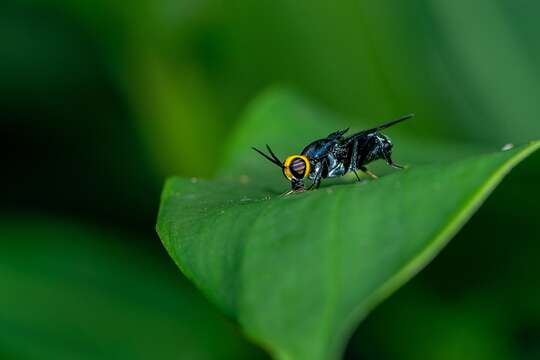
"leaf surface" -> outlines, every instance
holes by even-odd
[[[509,171],[514,166],[540,146],[539,141],[504,152],[500,151],[443,161],[439,158],[432,164],[413,165],[405,171],[395,171],[377,180],[360,183],[350,180],[330,183],[319,190],[283,198],[278,195],[288,189],[279,169],[250,150],[248,145],[272,144],[279,157],[299,151],[307,142],[339,129],[343,122],[339,118],[313,109],[302,100],[288,94],[274,93],[257,102],[247,113],[230,145],[223,172],[226,176],[214,181],[176,178],[169,179],[163,192],[157,231],[171,256],[186,275],[220,308],[239,322],[247,335],[279,359],[310,360],[339,358],[350,333],[372,308],[424,267],[464,224]],[[424,153],[409,140],[409,154]],[[438,146],[438,153],[452,153],[452,147]],[[455,148],[454,154],[475,152]],[[396,157],[401,151],[396,139]],[[397,127],[388,132],[400,134]]]

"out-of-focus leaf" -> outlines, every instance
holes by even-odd
[[[276,167],[251,152],[245,142],[278,144],[279,156],[296,152],[316,134],[325,135],[341,127],[338,119],[297,104],[291,96],[271,95],[249,111],[230,147],[230,156],[227,163],[229,178],[213,181],[173,178],[168,181],[163,192],[157,230],[165,246],[182,271],[220,308],[239,322],[248,336],[271,352],[277,359],[332,359],[338,357],[351,331],[368,312],[429,262],[471,216],[514,165],[540,147],[540,141],[505,152],[497,152],[427,165],[420,165],[365,184],[334,185],[321,190],[285,198],[277,196],[288,188]]]
[[[173,66],[171,59],[158,55],[151,51],[138,51],[129,65],[131,72],[127,72],[126,86],[134,107],[139,115],[141,133],[161,174],[184,173],[201,176],[212,174],[214,169],[210,164],[214,163],[220,141],[220,135],[223,131],[223,125],[213,103],[212,96],[204,80],[198,73],[198,67],[187,64]]]
[[[529,141],[531,134],[538,136],[540,132],[540,123],[537,119],[540,114],[540,106],[537,100],[540,93],[540,83],[538,79],[538,67],[530,55],[539,49],[536,39],[528,44],[512,24],[536,20],[535,15],[540,8],[536,2],[521,5],[521,11],[505,11],[505,7],[514,7],[514,2],[482,0],[471,3],[463,0],[451,1],[430,1],[432,15],[442,34],[441,44],[445,55],[451,59],[453,71],[461,82],[460,88],[468,97],[476,109],[485,115],[488,121],[470,120],[465,124],[466,128],[475,132],[477,137],[490,140],[507,141]],[[528,15],[521,13],[525,8]]]
[[[515,352],[512,335],[507,322],[508,313],[502,303],[496,301],[490,293],[476,292],[473,296],[461,301],[450,301],[442,299],[421,287],[415,279],[373,312],[359,328],[348,350],[348,354],[352,359],[363,358],[370,354],[377,353],[373,358],[404,360],[429,359],[438,360],[449,360],[467,358],[483,360],[499,360],[519,358]]]
[[[175,274],[174,267],[166,265],[161,257],[150,256],[119,240],[117,236],[110,236],[94,230],[53,220],[2,217],[0,224],[0,281],[2,292],[0,299],[0,354],[8,358],[21,359],[229,359],[244,359],[261,358],[261,353],[241,339],[236,330],[213,309],[184,281]]]

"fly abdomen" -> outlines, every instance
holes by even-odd
[[[346,171],[354,171],[360,168],[363,164],[365,160],[367,153],[368,147],[366,142],[369,142],[369,139],[364,136],[359,136],[351,139],[351,140],[347,145],[347,153],[344,162],[345,167]]]
[[[368,136],[366,140],[365,145],[360,152],[356,165],[357,169],[376,160],[382,159],[388,162],[390,158],[392,151],[392,144],[390,140],[387,136],[380,133],[373,133]]]
[[[349,164],[345,168],[349,171],[353,171],[357,169],[357,165],[358,157],[359,144],[358,139],[355,139],[351,144],[351,148],[348,155],[350,156]]]

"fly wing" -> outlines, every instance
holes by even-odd
[[[330,134],[326,137],[326,139],[331,140],[333,140],[341,138],[344,134],[348,132],[349,128],[346,129],[337,131]]]
[[[415,114],[409,114],[395,120],[389,121],[391,122],[384,123],[376,127],[359,132],[352,135],[346,138],[346,142],[350,142],[351,140],[355,138],[359,138],[366,135],[377,132],[390,127],[397,124],[412,118]]]
[[[395,120],[382,124],[375,128],[369,130],[373,131],[377,131],[385,129],[404,121],[408,120],[414,117],[414,114],[411,113],[401,117]]]

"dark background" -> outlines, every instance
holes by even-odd
[[[531,0],[466,0],[362,1],[137,0],[133,1],[17,0],[0,4],[0,150],[3,170],[1,175],[0,280],[0,354],[8,358],[101,358],[124,346],[134,353],[117,352],[112,358],[160,358],[231,359],[265,357],[243,339],[239,331],[188,284],[166,255],[154,230],[161,186],[168,175],[211,177],[221,160],[221,150],[247,103],[271,85],[287,86],[327,108],[357,121],[350,126],[370,125],[412,111],[417,119],[402,130],[405,136],[496,149],[507,143],[521,143],[540,137],[540,28],[537,17],[540,4]],[[538,153],[517,168],[437,259],[429,267],[369,316],[351,340],[345,357],[352,359],[540,359],[540,200],[540,157]],[[111,288],[126,288],[124,296],[142,309],[130,312],[132,322],[121,316],[124,306],[110,307],[106,316],[92,299],[82,296],[75,305],[63,291],[73,294],[74,283],[103,295]],[[158,307],[170,309],[147,328],[138,313]],[[153,284],[161,278],[168,283],[154,291]],[[179,333],[178,338],[155,335],[170,331]],[[110,348],[94,345],[110,339]],[[126,345],[148,341],[148,347]],[[46,289],[59,287],[55,294],[46,294]],[[130,262],[132,250],[140,263]],[[166,301],[158,294],[168,288]],[[97,320],[85,319],[90,311]],[[36,283],[24,283],[31,275]],[[77,263],[88,266],[79,272]],[[117,270],[116,261],[126,265]],[[60,340],[69,333],[71,341]]]

